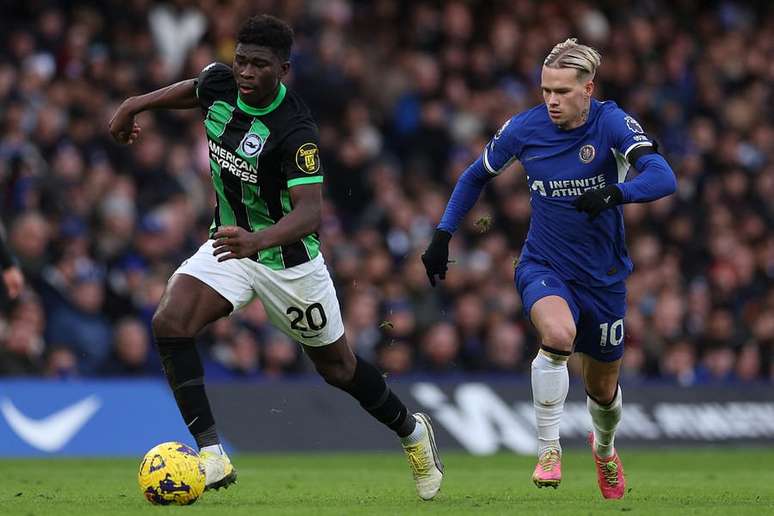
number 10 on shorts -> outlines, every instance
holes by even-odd
[[[607,346],[608,342],[613,346],[618,346],[623,342],[624,336],[624,319],[619,319],[611,324],[607,323],[601,323],[600,326],[601,333],[600,346],[603,347]]]

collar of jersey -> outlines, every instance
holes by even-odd
[[[253,107],[244,102],[238,93],[237,104],[240,110],[250,115],[257,116],[264,115],[276,109],[283,100],[286,94],[287,89],[283,83],[280,83],[279,89],[277,94],[273,101],[268,106],[261,108]]]

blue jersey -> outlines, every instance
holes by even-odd
[[[569,130],[560,129],[550,119],[545,105],[539,105],[508,120],[487,145],[483,154],[483,164],[490,175],[497,175],[517,158],[525,169],[530,192],[532,213],[529,230],[520,259],[538,261],[549,265],[565,280],[578,282],[590,286],[607,286],[622,281],[634,269],[625,244],[623,212],[621,206],[604,211],[593,221],[587,220],[587,214],[576,211],[573,201],[585,191],[623,182],[629,168],[628,158],[633,150],[653,144],[636,120],[627,114],[611,101],[600,102],[592,99],[587,122],[577,128]]]

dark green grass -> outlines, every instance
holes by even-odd
[[[269,514],[313,514],[317,515],[384,514],[408,515],[419,514],[465,515],[470,514],[523,514],[578,515],[611,513],[652,514],[714,514],[719,515],[774,514],[774,449],[740,450],[703,449],[694,451],[632,451],[623,453],[629,491],[622,501],[604,501],[599,494],[589,452],[566,452],[563,462],[564,479],[560,489],[536,489],[529,480],[534,463],[533,458],[504,454],[482,458],[456,453],[446,453],[447,475],[442,491],[432,503],[417,500],[408,467],[402,454],[343,454],[245,455],[233,457],[239,473],[239,483],[228,490],[206,493],[195,505],[184,507],[153,507],[142,498],[136,480],[137,460],[121,459],[0,460],[0,515],[118,515],[183,513],[227,516]]]

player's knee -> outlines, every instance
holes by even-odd
[[[617,381],[613,384],[609,385],[601,383],[596,384],[592,383],[586,386],[587,394],[598,404],[604,406],[610,405],[614,401],[617,391]]]
[[[154,314],[152,320],[152,328],[154,337],[188,337],[192,335],[184,320],[169,313],[169,311],[159,308]]]
[[[344,361],[337,361],[335,362],[328,362],[321,364],[316,364],[316,369],[321,376],[328,384],[338,388],[346,390],[352,383],[355,372],[355,368]]]
[[[576,335],[576,330],[573,324],[554,323],[546,326],[541,333],[541,344],[547,347],[563,351],[571,351]]]

